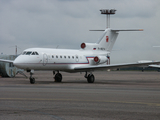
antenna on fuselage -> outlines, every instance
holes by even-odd
[[[101,9],[100,11],[102,12],[100,13],[106,15],[106,28],[110,28],[110,15],[116,14],[115,13],[116,10],[114,9],[109,9],[111,10],[107,9]]]

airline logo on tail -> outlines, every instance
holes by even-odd
[[[110,41],[109,40],[109,37],[107,35],[106,37],[106,42]]]

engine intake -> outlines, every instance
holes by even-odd
[[[98,63],[100,62],[100,59],[96,56],[95,55],[94,60],[97,64]]]
[[[105,56],[95,56],[94,59],[93,59],[96,64],[102,64],[107,62],[108,58]]]
[[[81,47],[83,50],[86,46],[86,44],[84,43],[83,44],[82,42]]]

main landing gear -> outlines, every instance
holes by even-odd
[[[87,71],[84,77],[87,78],[88,83],[94,83],[95,79],[94,75],[91,73],[87,75]]]
[[[87,70],[84,77],[87,78],[88,83],[94,83],[95,79],[94,75],[93,75],[91,71],[90,74],[87,74]],[[55,77],[55,82],[61,82],[62,80],[62,75],[63,74],[59,73],[59,71],[55,74],[55,71],[53,71],[53,75],[55,75],[55,76],[54,79]],[[34,70],[29,70],[31,71],[27,71],[30,72],[30,76],[29,80],[30,78],[30,83],[33,84],[35,83],[35,78],[31,76],[34,74]]]
[[[87,78],[88,83],[94,83],[95,79],[94,75],[93,75],[91,71],[90,74],[87,74],[87,71],[84,77]],[[56,74],[55,71],[53,71],[53,75],[55,75],[54,80],[55,78],[55,82],[61,82],[62,80],[62,75],[63,74],[59,73],[59,70]]]
[[[63,74],[59,73],[59,70],[58,73],[55,74],[55,71],[53,71],[53,75],[55,75],[54,79],[55,77],[55,82],[61,82],[62,80],[62,75]]]

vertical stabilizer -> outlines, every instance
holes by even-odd
[[[97,49],[101,50],[99,49],[105,50],[110,52],[111,51],[116,40],[118,35],[117,31],[112,31],[112,30],[108,28],[108,29],[105,30],[102,36],[97,43],[99,48]]]

